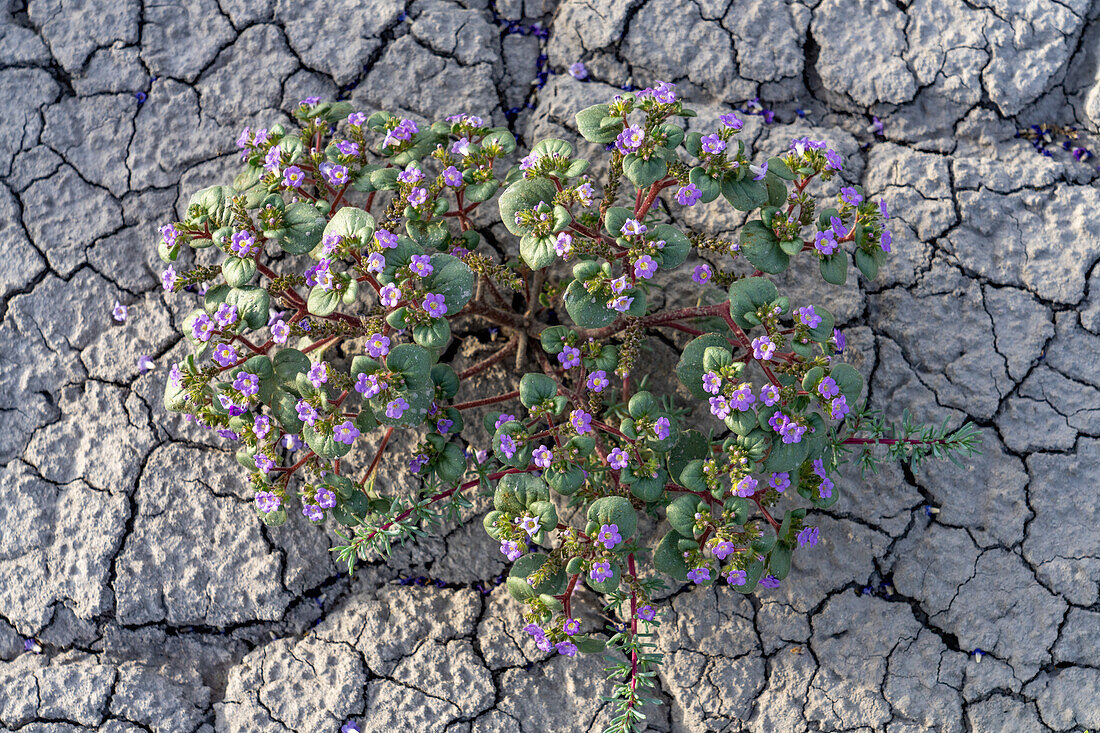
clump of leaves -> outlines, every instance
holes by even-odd
[[[693,116],[667,82],[578,112],[576,122],[585,140],[607,147],[607,175],[600,183],[587,176],[590,163],[562,139],[542,139],[515,165],[508,165],[517,144],[511,132],[464,114],[425,126],[381,112],[354,113],[348,104],[304,100],[294,113],[300,127],[245,130],[238,141],[244,167],[231,186],[212,186],[193,195],[184,220],[161,227],[160,256],[172,264],[183,247],[218,250],[217,262],[163,273],[165,289],[201,291],[202,300],[183,323],[192,352],[171,370],[163,403],[231,440],[254,488],[258,517],[276,526],[297,510],[316,523],[332,518],[344,543],[335,549],[350,569],[470,506],[469,491],[486,490],[494,499],[483,525],[512,565],[506,590],[526,607],[527,630],[540,649],[567,655],[607,651],[618,712],[612,730],[634,730],[660,658],[650,637],[657,620],[653,597],[665,583],[726,584],[744,594],[785,580],[795,551],[819,542],[807,512],[835,505],[841,494],[832,477],[844,459],[875,468],[877,445],[903,461],[970,454],[978,444],[975,431],[891,427],[863,406],[861,374],[840,359],[845,343],[829,309],[780,292],[770,278],[799,259],[835,285],[846,282],[850,252],[863,276],[873,279],[890,250],[889,209],[854,186],[817,196],[810,186],[833,181],[844,162],[823,142],[802,138],[771,158],[749,157],[736,113],[723,115],[716,131],[687,133],[676,120]],[[660,329],[690,334],[674,371],[689,395],[709,406],[711,424],[690,426],[680,397],[646,390],[644,344]],[[719,240],[670,223],[657,205],[663,193],[671,207],[723,202],[751,215],[736,241]],[[449,362],[451,334],[486,322],[503,335],[496,353],[458,373]],[[406,469],[421,479],[412,495],[388,490],[374,481],[384,452],[396,444],[412,451]],[[622,620],[605,634],[583,632],[573,613],[574,595],[586,585]],[[506,260],[484,243],[472,214],[503,187],[496,206],[511,239]],[[517,365],[516,380],[493,394],[459,395],[471,378],[507,358]],[[697,304],[667,310],[650,307],[657,284],[690,279],[700,294]],[[466,444],[468,411],[492,407],[482,418],[492,445]],[[660,523],[655,542],[642,538],[640,514]],[[576,508],[584,520],[573,527],[558,515]]]

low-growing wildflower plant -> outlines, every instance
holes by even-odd
[[[578,112],[576,123],[585,140],[607,147],[607,177],[597,182],[569,142],[546,138],[520,158],[512,133],[463,113],[426,126],[382,112],[358,113],[347,104],[304,100],[294,113],[300,128],[245,129],[237,142],[244,168],[231,186],[212,186],[193,195],[184,220],[160,228],[165,290],[200,289],[203,301],[182,323],[192,353],[170,369],[163,403],[231,441],[255,491],[255,510],[271,526],[298,512],[313,523],[332,518],[344,543],[335,549],[350,569],[472,506],[468,492],[485,489],[494,500],[483,526],[512,566],[505,587],[525,608],[527,630],[540,650],[566,655],[607,651],[618,713],[613,730],[634,730],[660,659],[652,639],[664,582],[726,585],[741,593],[777,586],[787,577],[795,549],[810,551],[820,540],[806,513],[838,502],[837,466],[852,458],[874,470],[882,454],[910,461],[972,453],[977,444],[975,430],[892,426],[863,406],[860,373],[840,360],[846,342],[826,307],[780,294],[772,279],[796,258],[834,285],[846,282],[850,253],[862,275],[873,279],[890,249],[890,210],[857,187],[826,186],[844,162],[825,142],[802,138],[772,158],[751,157],[739,135],[744,124],[735,112],[722,116],[713,130],[686,133],[676,118],[694,117],[667,82]],[[690,335],[675,370],[687,393],[710,409],[709,423],[690,427],[672,396],[648,392],[641,353],[648,335],[661,329]],[[670,222],[659,202],[674,210],[722,201],[751,216],[734,242],[688,231]],[[496,353],[457,373],[448,362],[452,323],[485,322],[504,336]],[[497,209],[519,255],[499,262],[482,242],[472,214],[503,186]],[[421,478],[413,496],[388,491],[375,482],[381,457],[394,444],[412,449],[406,470]],[[514,354],[517,370],[538,365],[496,394],[458,397],[466,381]],[[620,620],[605,633],[584,633],[573,612],[574,595],[586,584]],[[691,278],[699,303],[670,310],[649,307],[662,278]],[[489,446],[461,443],[469,409],[497,407],[483,417]],[[219,262],[177,271],[173,264],[183,247],[220,249]],[[564,508],[582,509],[584,521],[574,527],[558,518]],[[659,526],[654,542],[641,536],[641,514]],[[344,459],[357,446],[368,448],[356,470]]]

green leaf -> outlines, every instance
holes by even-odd
[[[657,475],[653,477],[643,476],[633,476],[633,480],[629,482],[629,488],[632,494],[639,499],[646,502],[650,502],[657,501],[664,492],[667,476],[663,470],[657,472]],[[623,473],[625,474],[632,471],[629,467]]]
[[[572,643],[576,646],[578,651],[585,654],[594,654],[603,652],[606,648],[606,643],[604,640],[587,636],[576,636],[572,638]]]
[[[522,515],[533,503],[550,500],[549,490],[545,482],[540,478],[529,474],[517,473],[504,476],[499,482],[494,493],[493,503],[496,510],[515,516]]]
[[[548,558],[545,554],[533,553],[519,558],[513,565],[506,581],[507,590],[517,600],[521,601],[536,597],[541,594],[558,595],[565,591],[566,583],[566,577],[564,570],[560,568],[552,574],[543,582],[533,586],[528,584],[527,577],[539,570]]]
[[[543,138],[531,149],[531,153],[540,158],[556,155],[561,158],[572,158],[573,152],[573,148],[571,144],[564,140],[553,138]]]
[[[281,387],[275,387],[271,403],[272,413],[286,432],[294,434],[300,433],[304,423],[298,418],[296,407],[298,396]]]
[[[254,260],[250,258],[242,258],[230,255],[226,257],[221,266],[222,273],[229,286],[235,288],[243,286],[250,282],[257,272],[257,266]]]
[[[520,401],[525,407],[530,408],[543,401],[551,398],[557,394],[557,383],[551,378],[543,374],[535,373],[527,373],[522,376],[519,385]]]
[[[708,175],[703,167],[696,167],[691,169],[689,176],[689,181],[697,187],[702,192],[700,199],[703,203],[709,203],[715,200],[721,194],[721,183]]]
[[[738,592],[746,595],[752,593],[757,586],[764,570],[764,563],[758,560],[750,565],[746,570],[746,582],[742,585],[733,585],[732,588]]]
[[[832,367],[830,375],[834,380],[841,392],[845,397],[849,407],[854,407],[858,402],[863,386],[863,379],[859,372],[850,365],[841,363]]]
[[[515,235],[519,236],[525,233],[525,229],[515,223],[515,215],[518,211],[535,208],[540,202],[552,202],[557,190],[552,182],[544,178],[533,179],[521,179],[510,185],[501,195],[498,204],[501,220],[508,231]]]
[[[520,253],[523,259],[531,269],[538,270],[552,265],[557,259],[555,247],[556,236],[552,235],[537,237],[531,234],[523,234],[520,243]]]
[[[593,143],[604,144],[612,142],[623,129],[622,120],[617,118],[616,124],[603,125],[601,121],[610,116],[610,107],[606,104],[598,104],[576,113],[575,118],[579,132],[586,140]]]
[[[778,542],[769,555],[769,573],[779,580],[786,578],[791,568],[792,550],[791,546],[784,542]]]
[[[459,387],[459,382],[453,368],[447,364],[435,364],[430,371],[430,378],[435,385],[442,399],[452,399],[457,392]]]
[[[767,188],[759,182],[748,179],[738,179],[728,176],[721,181],[721,193],[733,207],[741,211],[750,211],[768,203],[769,199]]]
[[[397,168],[392,167],[388,168],[380,168],[374,171],[370,175],[370,182],[374,189],[379,190],[393,190],[398,188],[398,176],[400,172]]]
[[[347,454],[351,449],[351,445],[335,441],[333,435],[322,435],[309,425],[305,425],[302,430],[302,435],[309,448],[322,458],[331,459],[339,458]]]
[[[310,358],[304,353],[294,348],[284,348],[275,353],[273,360],[273,367],[275,375],[283,382],[293,382],[297,374],[307,372],[311,366]]]
[[[846,282],[848,267],[848,259],[846,254],[843,249],[839,249],[830,255],[820,258],[820,272],[824,281],[837,285],[842,285]]]
[[[789,240],[782,240],[779,242],[780,248],[783,252],[789,256],[793,256],[799,253],[802,249],[803,245],[803,241],[799,239],[793,239]]]
[[[590,167],[590,161],[583,159],[573,159],[562,175],[563,178],[574,178],[583,174]]]
[[[653,560],[654,566],[658,571],[670,576],[679,582],[686,582],[688,569],[679,546],[679,541],[684,538],[674,530],[664,535],[653,552]]]
[[[444,318],[436,318],[425,324],[418,324],[413,327],[412,332],[413,340],[418,344],[429,349],[443,349],[449,341],[451,336],[451,331],[448,320]]]
[[[506,155],[511,153],[515,150],[516,144],[515,138],[507,129],[496,129],[486,134],[480,143],[482,150],[495,144],[501,148],[502,154]]]
[[[605,229],[614,237],[619,237],[622,233],[622,227],[626,220],[633,217],[633,211],[622,207],[610,207],[605,216]]]
[[[188,213],[192,213],[192,207],[197,209],[196,216],[188,216],[187,223],[198,225],[209,223],[212,229],[229,225],[232,219],[231,199],[236,193],[232,188],[221,186],[212,186],[194,193],[189,202]]]
[[[602,296],[593,295],[588,292],[580,281],[574,280],[567,287],[564,299],[566,309],[571,319],[579,326],[583,328],[599,328],[610,324],[615,321],[619,314],[615,311],[607,308],[607,300]]]
[[[474,274],[464,262],[456,257],[445,254],[431,254],[431,263],[434,271],[424,279],[425,288],[433,293],[443,295],[447,310],[447,315],[453,315],[462,310],[473,294]]]
[[[675,531],[684,537],[689,538],[694,535],[695,515],[698,511],[699,498],[690,494],[681,494],[666,507],[666,521]]]
[[[821,322],[814,328],[809,331],[809,335],[812,340],[821,343],[827,343],[832,339],[835,323],[835,319],[832,313],[820,305],[814,305],[814,312],[821,318]]]
[[[355,240],[362,246],[368,244],[373,236],[375,228],[375,221],[372,215],[367,212],[352,206],[346,205],[339,209],[325,227],[324,232],[326,236],[332,234],[340,236],[345,240]]]
[[[547,354],[554,355],[561,353],[564,349],[564,340],[569,334],[574,333],[566,326],[560,325],[556,325],[545,328],[540,334],[540,340],[542,347]]]
[[[308,296],[307,305],[309,312],[314,315],[323,317],[332,314],[340,304],[342,292],[338,290],[326,290],[320,285],[315,285],[311,290]]]
[[[252,329],[258,329],[264,327],[267,323],[269,315],[270,297],[268,293],[264,288],[253,286],[247,286],[232,289],[226,294],[225,302],[237,307],[239,317]]]
[[[745,313],[754,313],[760,308],[770,304],[778,298],[778,291],[775,285],[767,278],[759,277],[752,277],[737,281],[732,284],[729,291],[731,317],[738,325],[744,329],[752,328],[755,324],[745,319]]]
[[[522,425],[513,419],[500,425],[495,431],[492,438],[492,449],[497,459],[505,465],[519,468],[529,466],[535,445],[523,438],[524,430]],[[516,445],[511,458],[506,454],[502,446],[504,436],[511,437]]]
[[[789,257],[781,248],[778,240],[774,233],[761,220],[753,220],[746,223],[740,233],[741,251],[751,264],[758,269],[764,272],[775,274],[783,272],[789,265]]]
[[[793,172],[781,157],[776,156],[768,159],[768,172],[774,174],[783,180],[792,181],[797,178],[797,174]]]
[[[572,495],[582,486],[585,480],[584,471],[577,466],[571,464],[560,470],[552,467],[544,471],[544,478],[555,491],[563,495]]]
[[[763,470],[771,472],[794,472],[807,459],[810,446],[807,440],[803,440],[797,443],[782,443],[777,434],[772,443],[772,447],[767,459],[763,465]]]
[[[779,207],[785,205],[788,200],[788,194],[786,184],[783,179],[771,173],[770,168],[764,180],[768,199],[768,204],[775,207]]]
[[[654,156],[646,160],[631,152],[623,160],[623,171],[627,178],[638,188],[648,187],[663,177],[667,171],[667,164],[662,158]]]
[[[864,276],[869,280],[874,280],[877,276],[880,267],[885,261],[885,254],[879,248],[870,253],[861,248],[857,248],[854,253],[855,255],[855,264]]]
[[[320,241],[324,232],[325,224],[325,217],[309,202],[297,202],[287,206],[283,214],[283,228],[277,230],[274,237],[281,248],[289,254],[299,255],[310,252]]]
[[[687,237],[676,227],[666,224],[660,224],[655,227],[655,235],[657,239],[665,241],[665,247],[658,252],[656,257],[661,267],[667,270],[675,268],[682,264],[686,259],[691,250],[691,244]]]
[[[629,499],[619,496],[607,496],[595,500],[589,507],[587,514],[588,521],[599,525],[608,524],[615,524],[624,541],[628,540],[635,533],[637,526],[637,515]]]
[[[671,476],[678,477],[688,462],[694,459],[701,459],[707,456],[709,443],[705,437],[697,430],[683,430],[678,441],[669,453],[667,459],[668,471]]]
[[[707,348],[714,347],[728,348],[729,343],[727,339],[715,333],[709,333],[698,337],[687,344],[676,367],[676,372],[679,379],[694,397],[701,400],[707,399],[711,395],[703,390],[702,377],[705,370],[703,364],[704,354]]]
[[[482,202],[491,198],[495,193],[498,187],[498,182],[494,179],[480,183],[468,184],[465,188],[464,200],[470,202]]]
[[[418,244],[428,250],[438,250],[443,247],[449,236],[447,228],[444,222],[440,220],[428,223],[419,221],[407,220],[406,225],[406,232]]]

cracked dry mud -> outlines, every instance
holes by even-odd
[[[319,733],[355,716],[367,731],[601,731],[609,710],[594,703],[600,659],[545,657],[522,639],[517,609],[499,586],[486,597],[473,588],[505,568],[476,519],[347,578],[333,562],[327,531],[293,520],[274,530],[257,523],[230,453],[161,409],[158,398],[168,365],[183,350],[175,328],[188,296],[166,299],[158,284],[153,228],[197,188],[226,178],[238,128],[281,121],[299,98],[314,94],[431,118],[460,111],[484,114],[529,142],[548,133],[573,138],[572,112],[610,96],[620,84],[674,80],[707,125],[722,110],[757,95],[777,110],[777,125],[747,124],[749,147],[780,149],[795,135],[829,139],[847,158],[844,178],[889,199],[896,216],[894,256],[877,281],[826,289],[812,276],[790,275],[838,313],[875,405],[927,421],[976,422],[985,450],[965,471],[946,464],[846,479],[844,501],[819,517],[822,545],[799,554],[790,581],[748,599],[724,589],[674,593],[658,640],[667,659],[650,728],[659,731],[1079,731],[1100,726],[1100,504],[1100,231],[1097,169],[1066,156],[1040,157],[1013,132],[1031,123],[1056,122],[1100,133],[1100,0],[499,0],[499,16],[549,28],[546,41],[498,25],[485,1],[281,0],[16,0],[0,5],[0,489],[0,730]],[[691,224],[720,231],[739,226],[737,216],[687,211]],[[540,51],[557,72],[542,89],[531,84]],[[582,84],[560,73],[581,58],[594,79]],[[125,327],[109,318],[115,299],[131,306]],[[399,585],[408,576],[429,575],[445,587]],[[158,368],[139,376],[139,354],[152,354]],[[885,120],[884,137],[867,131],[871,113]],[[23,653],[23,639],[33,635],[44,653]]]

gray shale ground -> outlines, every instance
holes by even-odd
[[[985,452],[964,471],[942,464],[846,480],[843,502],[819,516],[822,545],[799,554],[789,581],[748,599],[725,589],[675,592],[658,640],[666,658],[652,731],[1077,731],[1100,726],[1100,509],[1100,191],[1095,164],[1038,155],[1013,133],[1031,123],[1055,122],[1100,132],[1100,0],[500,0],[499,16],[547,27],[549,39],[507,31],[484,1],[280,0],[35,0],[3,3],[0,13],[0,663],[0,727],[5,731],[334,732],[351,716],[367,731],[599,731],[608,718],[599,658],[545,657],[523,638],[516,607],[492,581],[505,567],[477,519],[348,577],[332,562],[330,533],[297,517],[276,530],[258,523],[230,452],[159,405],[167,367],[183,351],[174,324],[194,296],[165,297],[157,282],[154,230],[199,187],[227,180],[239,127],[284,121],[299,98],[314,94],[431,118],[464,110],[507,123],[529,144],[540,135],[572,136],[572,112],[611,96],[621,84],[672,80],[700,112],[697,126],[757,95],[778,112],[771,127],[752,116],[745,134],[752,149],[781,150],[794,135],[827,139],[847,157],[844,178],[888,199],[895,214],[895,255],[878,280],[830,290],[814,276],[793,275],[837,313],[874,404],[931,421],[975,421],[981,428]],[[729,232],[741,219],[691,210],[684,215],[696,226]],[[542,89],[531,84],[542,52],[556,73]],[[583,84],[561,73],[582,58],[594,79]],[[396,580],[421,574],[446,586],[401,586]],[[131,307],[124,327],[109,317],[116,298]],[[664,370],[675,355],[660,342],[654,363]],[[152,354],[157,369],[139,376],[135,359]],[[867,131],[871,113],[885,121],[885,136]],[[461,353],[472,359],[483,346],[469,340]],[[33,635],[44,653],[23,653]]]

